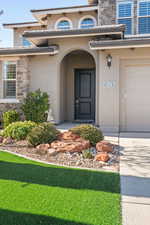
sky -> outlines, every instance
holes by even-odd
[[[25,22],[35,20],[30,11],[32,9],[54,8],[61,7],[79,5],[83,5],[87,4],[87,0],[0,0],[0,11],[3,10],[4,10],[4,14],[0,16],[0,47],[11,47],[13,42],[13,36],[12,31],[7,29],[3,29],[2,24],[4,23],[8,23]]]

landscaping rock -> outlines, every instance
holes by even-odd
[[[13,144],[14,142],[14,140],[12,138],[8,137],[9,138],[4,138],[2,143],[5,145]]]
[[[109,153],[101,153],[97,155],[96,154],[95,160],[97,161],[108,162],[110,158],[108,154]]]
[[[113,152],[113,145],[110,143],[106,141],[100,141],[102,142],[98,142],[96,145],[96,148],[98,152],[105,152],[109,153]]]
[[[47,153],[49,157],[54,156],[56,156],[58,154],[58,150],[57,152],[56,150],[51,148],[50,150],[49,148]]]
[[[60,133],[59,140],[64,141],[62,140],[74,141],[79,138],[81,137],[77,135],[72,133],[73,132],[67,131],[69,132],[65,132],[61,134]]]
[[[1,135],[0,137],[0,143],[4,142],[3,141],[3,137]]]
[[[48,150],[50,147],[50,145],[48,144],[41,144],[36,147],[38,155],[39,154],[43,154],[41,155],[47,154]]]
[[[51,144],[51,148],[55,149],[60,152],[81,152],[86,149],[89,148],[90,144],[90,142],[83,139],[82,138],[82,142],[80,138],[80,141],[56,141],[52,143]]]

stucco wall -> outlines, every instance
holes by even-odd
[[[31,78],[30,83],[30,90],[33,91],[39,88],[41,88],[42,91],[46,91],[50,96],[50,100],[52,109],[52,112],[55,122],[58,123],[64,118],[61,105],[62,105],[62,102],[60,97],[63,92],[62,88],[62,83],[64,83],[60,74],[65,72],[65,68],[61,68],[61,63],[64,57],[71,52],[75,50],[84,50],[91,53],[95,59],[96,61],[97,59],[97,53],[90,50],[89,47],[88,42],[89,44],[89,38],[73,38],[69,39],[63,38],[65,39],[57,39],[57,43],[60,47],[59,52],[60,53],[54,56],[36,56],[30,57],[29,64],[29,69]],[[56,44],[56,40],[52,40],[49,44]],[[85,64],[80,60],[81,61],[81,65],[84,66]],[[76,66],[79,61],[79,58],[77,64],[71,66]],[[69,66],[72,65],[70,61]],[[68,68],[70,67],[65,67]]]
[[[54,15],[48,16],[48,29],[55,29],[55,27],[57,20],[59,20],[61,18],[67,18],[71,20],[72,22],[73,28],[78,28],[79,26],[79,22],[82,17],[90,15],[94,17],[97,21],[97,13],[96,11],[92,11],[90,12],[74,13],[69,13],[65,15],[61,14]]]
[[[25,30],[26,31],[39,30],[43,30],[47,28],[43,26],[43,27],[38,26],[38,27],[36,26],[34,27],[29,27],[31,28],[27,27],[21,28],[17,28],[13,30],[13,46],[16,47],[23,46],[22,37],[22,36]]]
[[[150,60],[150,48],[138,48],[136,49],[109,50],[104,52],[103,51],[99,51],[99,76],[100,80],[98,86],[100,92],[99,95],[99,107],[98,112],[99,122],[98,122],[103,131],[110,132],[119,132],[120,128],[120,109],[122,102],[121,104],[120,95],[121,92],[120,87],[120,79],[122,72],[123,67],[121,67],[121,62],[122,62],[127,59],[129,60],[132,59],[133,61],[137,59],[141,60],[146,59]],[[107,66],[106,61],[106,56],[109,54],[113,55],[112,56],[112,65],[109,70]]]

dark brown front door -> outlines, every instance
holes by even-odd
[[[76,69],[75,72],[75,120],[87,121],[94,121],[95,119],[95,70],[93,69]]]

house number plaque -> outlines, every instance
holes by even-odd
[[[116,85],[116,81],[112,80],[113,81],[104,81],[103,83],[103,87],[108,88],[114,88]]]

